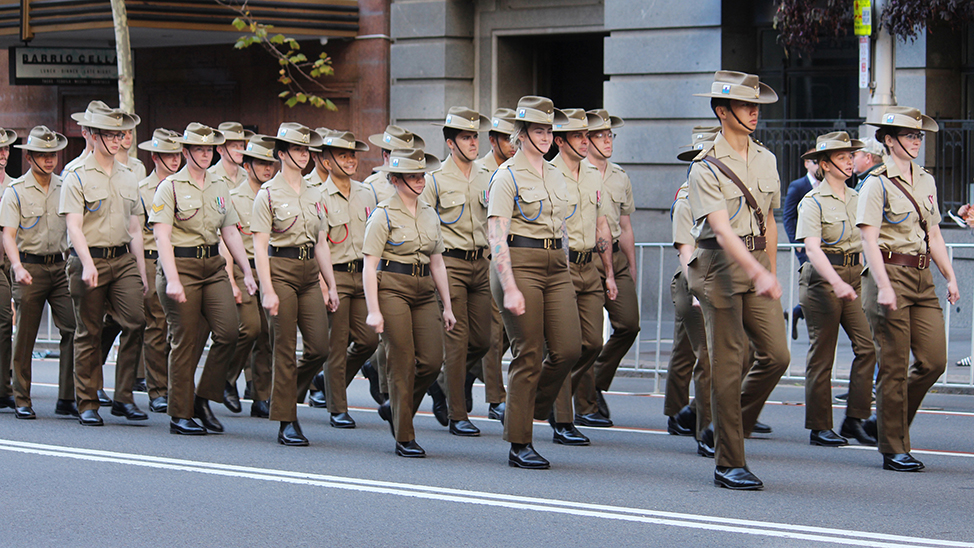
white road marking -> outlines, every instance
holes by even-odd
[[[0,439],[0,450],[19,453],[205,474],[263,481],[267,481],[466,504],[470,504],[649,524],[837,544],[894,548],[908,546],[942,546],[974,548],[974,543],[848,530],[660,511],[628,507],[596,505],[570,501],[512,495],[347,477],[316,474],[142,455]]]

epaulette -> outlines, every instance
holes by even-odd
[[[627,173],[626,172],[620,165],[616,163],[610,162],[610,164],[614,170],[617,170],[623,173]]]
[[[768,147],[761,142],[761,141],[752,136],[749,138],[756,144],[762,147],[763,148],[768,149]]]
[[[713,149],[715,145],[715,141],[710,141],[703,146],[705,147],[701,149],[696,157],[694,157],[693,161],[698,161],[702,160],[708,156]]]
[[[269,180],[261,185],[261,188],[269,188],[273,180],[273,178],[270,180]]]

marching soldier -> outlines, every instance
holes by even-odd
[[[111,413],[135,421],[146,420],[147,416],[134,403],[132,392],[145,324],[142,299],[147,286],[143,245],[140,228],[138,183],[133,173],[115,159],[125,129],[134,129],[136,122],[133,116],[92,102],[84,113],[72,113],[72,118],[88,130],[94,143],[93,150],[74,171],[69,173],[63,183],[58,214],[65,214],[71,254],[66,266],[76,323],[75,342],[75,390],[80,424],[88,426],[103,426],[103,421],[98,413],[98,389],[102,386],[101,337],[106,309],[110,307],[114,319],[122,328],[116,371],[114,400]]]
[[[238,217],[230,202],[229,189],[223,179],[214,178],[206,169],[211,162],[214,146],[225,142],[221,132],[195,122],[189,124],[178,141],[182,146],[186,164],[181,170],[160,183],[155,194],[149,219],[157,242],[161,267],[157,272],[156,284],[160,302],[166,314],[170,337],[168,410],[171,434],[202,435],[208,431],[223,432],[224,428],[209,408],[209,401],[222,402],[228,367],[236,347],[238,322],[224,257],[219,252],[219,231],[227,248],[243,271],[246,290],[252,295],[256,288],[240,235],[236,228]],[[212,340],[198,385],[193,380],[209,334]]]
[[[64,265],[64,254],[67,250],[67,232],[65,219],[57,214],[61,191],[61,180],[54,172],[57,166],[57,152],[67,147],[67,138],[43,126],[38,126],[32,129],[25,144],[15,146],[26,151],[30,169],[24,176],[11,182],[4,191],[0,209],[0,223],[3,227],[3,245],[11,264],[13,295],[17,311],[17,328],[13,354],[14,382],[17,404],[15,417],[22,419],[35,419],[30,396],[32,352],[46,302],[50,304],[53,320],[61,335],[60,343],[58,397],[55,409],[57,415],[78,416],[74,395],[74,355],[73,351],[75,323]]]
[[[480,132],[488,131],[490,120],[473,110],[463,107],[451,107],[444,122],[433,124],[442,126],[444,139],[451,153],[439,167],[428,174],[421,198],[432,207],[438,218],[445,248],[442,254],[449,281],[450,301],[458,323],[445,336],[444,360],[440,378],[429,387],[429,394],[434,398],[434,415],[444,424],[442,412],[437,413],[437,406],[445,401],[450,434],[461,436],[479,436],[480,430],[467,418],[473,401],[466,398],[466,391],[482,368],[481,361],[490,347],[491,313],[486,225],[487,189],[491,172],[476,161]]]
[[[9,302],[11,298],[10,283],[5,274],[0,271],[0,364],[7,364],[6,366],[0,365],[0,409],[5,408],[16,409],[17,405],[11,390],[11,372],[10,365],[11,347],[10,342],[12,334],[12,312],[10,306],[2,306],[3,303]],[[6,172],[6,168],[10,152],[10,147],[17,138],[17,133],[12,130],[0,128],[0,189],[4,189],[10,183],[10,179]],[[0,258],[3,254],[0,249]]]
[[[145,368],[150,412],[166,413],[168,409],[168,358],[170,351],[165,313],[160,302],[156,286],[157,263],[159,254],[152,228],[148,221],[155,193],[161,181],[178,172],[181,164],[183,146],[178,141],[180,134],[167,129],[159,128],[154,131],[151,140],[140,143],[137,148],[150,152],[154,170],[139,183],[141,221],[148,288],[143,301],[146,324],[143,340],[142,357]]]

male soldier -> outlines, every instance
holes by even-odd
[[[168,411],[168,357],[170,350],[166,320],[156,289],[156,272],[159,253],[152,229],[148,222],[149,212],[156,190],[162,181],[179,171],[182,159],[182,144],[178,142],[180,134],[167,129],[160,128],[155,130],[151,140],[140,143],[137,148],[150,152],[155,170],[139,183],[140,201],[139,205],[142,230],[148,289],[144,297],[144,311],[147,323],[144,333],[142,358],[146,372],[147,390],[150,401],[149,409],[153,412],[164,413]]]
[[[425,149],[425,141],[419,136],[401,127],[391,124],[386,127],[384,132],[380,134],[374,134],[368,137],[369,142],[382,150],[383,166],[389,165],[391,151],[395,149],[417,148]],[[373,357],[362,366],[362,372],[369,379],[371,396],[380,404],[388,400],[387,376],[385,369],[385,351],[381,337],[379,346]],[[386,173],[377,170],[362,182],[371,189],[378,203],[394,195],[396,191],[389,181]],[[377,364],[377,368],[373,366],[373,362]]]
[[[361,272],[363,267],[362,250],[367,218],[376,205],[375,196],[370,188],[352,178],[358,166],[357,152],[368,151],[369,147],[350,132],[329,131],[323,135],[323,145],[313,155],[316,168],[307,178],[309,185],[320,187],[328,222],[327,238],[339,301],[338,309],[329,313],[331,327],[328,358],[325,365],[325,374],[317,387],[327,391],[326,405],[330,413],[330,426],[337,428],[355,428],[355,422],[348,413],[346,390],[354,376],[374,352],[378,344],[378,335],[365,323],[368,315]]]
[[[442,127],[444,139],[450,152],[439,168],[426,176],[427,181],[421,198],[432,206],[439,219],[445,248],[442,254],[449,280],[450,300],[457,323],[444,337],[444,363],[439,378],[427,390],[434,401],[434,414],[443,426],[442,403],[447,403],[449,433],[459,436],[479,436],[480,430],[470,422],[467,413],[471,410],[464,392],[468,379],[476,378],[475,371],[482,368],[481,361],[490,346],[491,316],[488,247],[486,228],[487,189],[491,171],[476,162],[479,142],[479,132],[489,131],[491,120],[466,107],[451,107],[443,123],[433,123]]]
[[[15,146],[26,151],[30,169],[24,176],[15,180],[4,190],[0,210],[4,249],[11,262],[13,293],[17,310],[17,328],[14,349],[15,390],[17,399],[16,417],[20,419],[35,419],[30,396],[32,352],[46,301],[51,305],[52,317],[61,334],[59,364],[59,391],[55,411],[57,415],[78,416],[74,398],[74,362],[73,347],[75,323],[64,265],[64,253],[67,249],[66,221],[57,212],[61,191],[61,179],[53,173],[57,165],[57,152],[67,146],[67,138],[42,126],[32,128],[26,143]]]
[[[674,274],[671,284],[671,295],[675,311],[674,339],[672,352],[668,367],[665,393],[664,412],[668,417],[667,430],[672,435],[695,435],[698,455],[714,458],[713,431],[707,428],[710,422],[710,364],[707,350],[703,316],[699,301],[691,295],[688,287],[687,266],[695,248],[695,239],[692,228],[693,219],[688,198],[688,183],[684,182],[678,191],[671,209],[671,216],[673,244],[677,251],[680,265]],[[705,146],[709,148],[721,127],[704,127],[698,126],[693,129],[693,143],[688,150],[678,154],[677,159],[687,162],[693,160]],[[689,387],[691,376],[695,387],[695,399],[689,403]]]
[[[239,332],[236,349],[228,373],[227,382],[234,387],[242,369],[249,369],[251,379],[248,383],[248,391],[252,400],[250,413],[252,417],[268,418],[272,376],[272,363],[270,333],[267,318],[261,311],[259,293],[250,296],[245,289],[243,271],[234,263],[224,245],[221,251],[227,259],[227,269],[239,317]],[[270,180],[276,174],[278,161],[274,153],[274,141],[262,135],[255,135],[250,138],[244,151],[242,164],[247,176],[240,185],[230,190],[231,201],[239,217],[237,225],[252,271],[255,269],[253,236],[250,225],[255,197],[262,184]]]
[[[712,146],[701,151],[689,172],[689,198],[695,223],[697,247],[688,265],[689,288],[702,304],[711,363],[712,400],[716,458],[715,485],[731,489],[761,489],[764,484],[745,466],[744,437],[751,433],[763,405],[790,361],[780,300],[781,288],[775,275],[776,246],[778,230],[771,211],[780,205],[780,188],[774,155],[750,137],[758,122],[759,105],[776,102],[777,94],[755,76],[733,71],[718,71],[709,93],[696,95],[711,98],[711,106],[722,127]],[[755,349],[756,362],[742,378],[749,355],[749,340]]]
[[[220,161],[206,169],[214,178],[223,179],[229,189],[236,189],[246,182],[248,174],[242,166],[243,160],[243,153],[247,145],[248,140],[255,135],[253,131],[245,130],[239,122],[222,122],[217,129],[224,134],[225,142],[215,148],[220,157]],[[224,404],[233,413],[241,413],[240,397],[235,384],[240,371],[232,371],[236,368],[231,367],[232,379],[228,378],[224,391]],[[233,286],[234,275],[229,276]],[[228,262],[228,269],[232,262],[232,258]],[[222,247],[221,252],[226,248]]]
[[[581,330],[581,354],[579,360],[573,365],[570,376],[566,378],[556,399],[549,420],[553,430],[553,441],[558,444],[578,446],[590,444],[590,440],[575,428],[572,397],[581,379],[588,373],[602,349],[603,311],[606,295],[611,301],[617,294],[612,263],[611,236],[602,201],[602,178],[597,168],[586,160],[589,146],[588,127],[602,125],[603,121],[599,115],[579,109],[564,109],[564,113],[568,118],[568,122],[554,125],[554,142],[558,147],[558,154],[551,162],[564,176],[569,196],[566,220],[569,248],[569,268],[575,292]],[[586,415],[588,426],[607,427],[612,426],[612,422],[598,414]],[[593,260],[597,254],[605,273],[605,290],[600,272]]]
[[[12,311],[10,306],[4,304],[10,302],[11,294],[9,281],[4,273],[0,270],[0,408],[16,408],[15,398],[11,393],[11,372],[10,365],[12,325]],[[15,131],[0,128],[0,192],[11,182],[5,171],[9,157],[10,151],[9,147],[18,138]],[[4,254],[0,249],[0,260]]]
[[[75,348],[75,374],[76,398],[82,426],[100,426],[104,424],[96,409],[99,405],[97,390],[102,385],[101,338],[106,306],[110,306],[115,320],[122,326],[122,333],[116,369],[115,400],[112,405],[112,414],[131,420],[146,420],[147,416],[134,403],[132,391],[145,324],[142,299],[147,286],[143,244],[140,232],[138,183],[133,174],[115,159],[125,129],[133,129],[136,124],[134,117],[114,109],[104,109],[93,103],[85,112],[72,114],[72,118],[91,133],[94,144],[93,151],[76,170],[69,174],[63,184],[59,213],[66,216],[71,255],[66,265],[76,321]]]
[[[584,426],[604,426],[600,419],[610,419],[610,412],[601,392],[608,390],[618,367],[638,335],[640,329],[638,300],[634,281],[636,277],[635,241],[629,216],[635,212],[631,181],[623,169],[619,165],[609,161],[613,153],[614,130],[625,125],[622,119],[608,114],[604,109],[588,111],[601,117],[603,123],[589,126],[588,161],[600,170],[602,177],[602,194],[606,204],[606,216],[612,236],[613,265],[618,294],[618,299],[604,301],[613,331],[590,372],[583,378],[575,396],[576,415],[575,423]]]
[[[116,154],[116,159],[124,166],[132,170],[136,177],[140,181],[146,177],[146,169],[143,163],[139,160],[137,156],[130,155],[130,150],[132,146],[134,137],[134,130],[127,130],[123,132],[123,138],[120,144],[119,150]],[[140,116],[131,114],[138,125],[141,121]]]
[[[515,152],[514,146],[510,140],[510,135],[513,131],[516,114],[513,110],[506,108],[500,108],[495,111],[491,120],[491,125],[488,135],[488,139],[491,146],[490,152],[479,160],[481,164],[492,173],[504,162],[512,157]]]

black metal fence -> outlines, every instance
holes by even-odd
[[[972,201],[972,186],[974,182],[974,120],[938,120],[940,131],[927,143],[926,166],[937,179],[941,209],[955,209],[961,205]],[[806,151],[813,147],[817,136],[830,131],[846,131],[855,136],[864,119],[807,120],[794,119],[790,120],[765,120],[760,122],[754,135],[777,156],[783,196],[788,183],[804,175],[805,171],[800,157]]]

